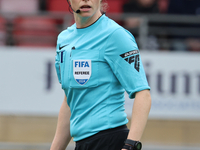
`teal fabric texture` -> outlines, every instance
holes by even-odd
[[[135,98],[135,93],[150,88],[148,84],[138,48],[138,47],[134,38],[129,32],[105,15],[102,15],[95,23],[85,28],[78,29],[75,24],[60,33],[58,37],[56,55],[55,65],[59,81],[66,95],[68,104],[71,110],[70,127],[70,132],[75,141],[78,141],[93,135],[100,131],[120,126],[126,124],[128,121],[124,106],[125,99],[124,94],[125,90],[128,93],[130,98]]]

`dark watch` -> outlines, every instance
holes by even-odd
[[[133,150],[141,150],[142,148],[142,143],[141,142],[128,139],[126,139],[125,142],[126,146],[127,144],[133,147]]]

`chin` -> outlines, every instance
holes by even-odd
[[[85,17],[92,17],[93,16],[92,13],[86,12],[80,14],[82,15],[80,16]]]

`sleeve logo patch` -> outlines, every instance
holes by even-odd
[[[91,60],[73,60],[73,74],[74,78],[78,84],[83,85],[87,83],[90,78],[91,74]]]
[[[130,51],[126,53],[120,55],[124,60],[130,64],[134,63],[134,68],[139,72],[140,67],[140,63],[139,50],[132,50],[134,51]]]

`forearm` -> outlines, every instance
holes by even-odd
[[[149,113],[151,106],[151,98],[149,90],[145,90],[137,93],[134,102],[133,107],[131,120],[131,124],[129,133],[128,138],[129,139],[137,141],[140,141],[141,138],[146,125]]]
[[[51,148],[50,150],[65,150],[67,146],[71,139],[70,132],[70,117],[71,115],[69,107],[67,104],[66,100],[66,96],[65,98],[60,109],[59,116],[58,115],[58,120],[56,132],[52,143]]]

